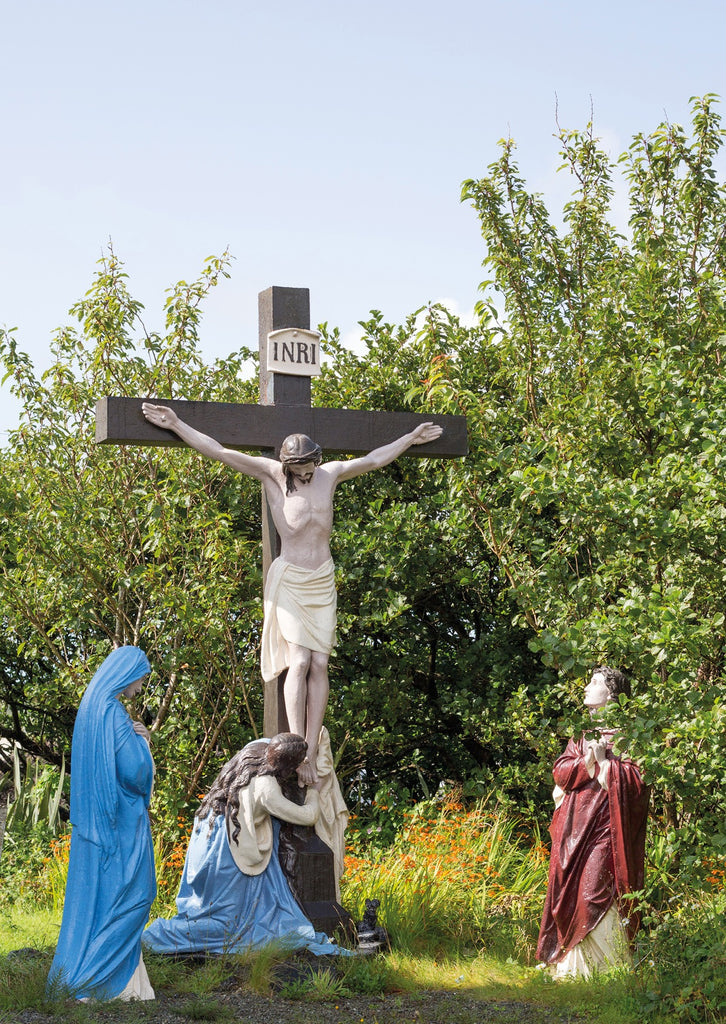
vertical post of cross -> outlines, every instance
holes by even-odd
[[[309,409],[311,405],[311,377],[270,371],[267,365],[267,338],[271,332],[287,328],[310,329],[310,294],[309,289],[273,286],[259,293],[258,307],[260,368],[260,405],[301,406]],[[271,736],[288,729],[283,693],[284,675],[265,684],[264,717],[264,735]],[[263,488],[262,500],[263,586],[270,565],[279,553],[279,541]]]

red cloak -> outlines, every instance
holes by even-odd
[[[557,963],[601,921],[614,901],[620,902],[626,894],[642,888],[644,876],[645,836],[649,794],[636,764],[613,754],[611,743],[607,744],[608,777],[606,790],[599,784],[597,762],[595,777],[591,778],[585,760],[587,742],[571,740],[554,765],[553,774],[556,785],[565,792],[562,801],[555,811],[550,829],[552,841],[548,887],[537,949],[538,960],[548,963]],[[629,939],[636,933],[639,922],[631,907],[624,904],[618,908],[627,921]]]

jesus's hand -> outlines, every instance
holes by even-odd
[[[411,434],[411,445],[417,445],[424,444],[435,440],[440,437],[443,432],[443,428],[431,422],[426,422],[418,426]]]
[[[173,410],[167,407],[145,402],[142,405],[142,411],[146,419],[153,424],[164,429],[174,429],[179,422],[179,418]]]

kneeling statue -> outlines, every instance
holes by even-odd
[[[297,789],[297,769],[307,754],[307,744],[301,736],[283,732],[269,740],[257,740],[248,744],[224,765],[196,814],[176,904],[178,913],[171,919],[156,918],[141,939],[145,948],[158,953],[179,954],[237,953],[259,948],[274,942],[292,949],[306,948],[319,955],[345,952],[321,933],[317,933],[294,898],[278,859],[280,820],[303,825],[314,825],[319,815],[319,799],[316,790],[309,787],[303,805],[286,798],[282,790],[293,781]]]

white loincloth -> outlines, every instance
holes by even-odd
[[[329,654],[335,643],[337,597],[335,588],[334,565],[332,558],[314,571],[302,568],[277,558],[270,566],[266,581],[264,599],[264,618],[261,657],[261,675],[266,682],[275,679],[290,664],[288,644],[295,644],[310,650]]]

